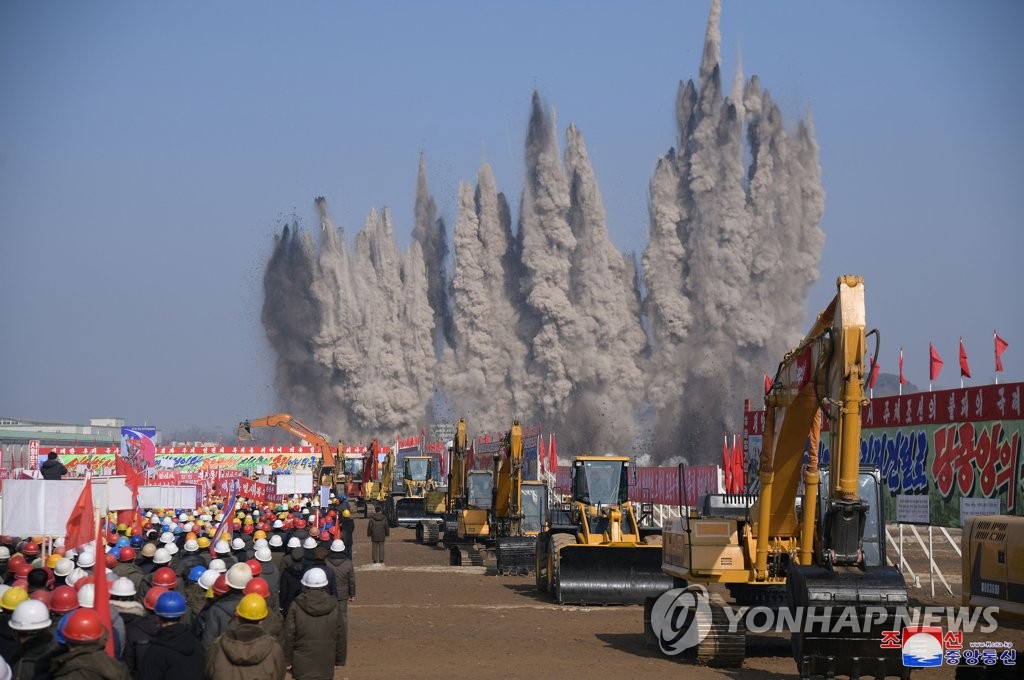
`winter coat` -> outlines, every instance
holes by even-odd
[[[186,588],[185,594],[186,602],[194,621],[206,607],[207,602],[206,591],[196,584],[192,584]]]
[[[133,562],[121,562],[116,565],[113,570],[114,574],[120,577],[128,578],[134,585],[138,594],[145,575]]]
[[[116,609],[124,622],[126,630],[133,620],[144,617],[148,614],[143,605],[136,601],[126,601],[111,599],[110,604],[112,609]]]
[[[58,646],[49,630],[45,630],[33,636],[11,656],[6,658],[12,670],[11,680],[31,680],[35,674],[41,658],[47,656]]]
[[[149,558],[142,557],[136,560],[136,565],[140,572],[145,576],[153,573],[158,566]]]
[[[51,676],[54,680],[58,679],[73,680],[131,680],[131,676],[124,664],[111,658],[106,654],[104,641],[80,644],[69,646],[68,651],[53,658],[51,665]]]
[[[160,622],[154,613],[135,619],[127,626],[123,659],[133,677],[138,679],[143,677],[141,673],[141,665],[148,651],[152,639],[159,629]]]
[[[273,609],[279,608],[280,583],[282,574],[280,569],[272,562],[261,563],[261,577],[267,582],[270,592],[270,596],[267,600],[269,606]]]
[[[203,647],[185,624],[176,623],[169,626],[161,627],[153,637],[139,668],[139,677],[149,680],[192,680],[202,677],[205,664]]]
[[[10,659],[17,649],[19,648],[20,644],[14,636],[14,632],[9,627],[9,622],[11,618],[11,613],[3,609],[0,613],[0,655],[5,659]]]
[[[327,558],[325,563],[327,567],[333,574],[335,579],[337,600],[344,606],[347,606],[348,599],[355,597],[355,581],[354,570],[352,562],[344,553],[333,553]]]
[[[274,639],[283,644],[284,638],[284,618],[280,612],[273,608],[268,608],[268,615],[260,623],[260,627],[266,634],[271,635]],[[228,625],[229,630],[251,623],[236,616]]]
[[[374,542],[383,542],[390,533],[390,527],[387,519],[381,511],[377,510],[368,520],[367,529],[367,536]]]
[[[331,680],[334,675],[334,666],[343,660],[340,656],[343,630],[340,624],[341,610],[335,598],[321,588],[307,590],[296,598],[285,619],[285,639],[284,648],[287,661],[292,665],[292,674],[295,680]]]
[[[207,652],[205,666],[205,680],[284,680],[286,665],[285,655],[281,645],[258,625],[247,623],[230,629],[217,639]]]
[[[324,569],[328,582],[327,590],[333,597],[337,591],[334,573],[322,562],[303,561],[294,564],[285,570],[281,577],[280,593],[280,608],[286,614],[292,601],[302,592],[304,587],[301,583],[301,579],[307,570],[316,566]]]
[[[62,476],[68,474],[67,468],[57,459],[48,459],[44,461],[40,468],[41,473],[44,480],[60,480]]]
[[[217,598],[200,614],[196,621],[195,633],[205,649],[209,650],[214,641],[225,631],[231,620],[235,615],[235,611],[243,596],[241,591],[233,589],[224,595]]]
[[[204,557],[197,553],[190,553],[186,552],[179,562],[177,572],[180,580],[188,580],[189,571],[196,566],[201,566],[208,567],[208,563]]]
[[[351,552],[355,526],[355,521],[350,517],[348,518],[342,518],[339,526],[342,540],[343,540],[346,546],[345,552],[351,557]]]

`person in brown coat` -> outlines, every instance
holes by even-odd
[[[51,678],[69,680],[131,680],[130,673],[125,665],[107,655],[105,648],[107,635],[94,609],[80,608],[71,613],[64,628],[63,634],[68,651],[53,658],[50,667]]]
[[[265,600],[257,594],[250,594],[243,597],[236,607],[236,617],[242,620],[238,626],[229,626],[222,636],[217,638],[206,653],[205,680],[284,680],[286,669],[286,659],[281,645],[263,629],[262,624],[268,613]]]
[[[285,654],[295,680],[331,680],[334,676],[334,667],[345,665],[345,648],[344,631],[341,625],[341,612],[336,598],[327,591],[328,580],[325,571],[317,566],[308,570],[301,579],[306,590],[296,597],[285,618]]]
[[[377,506],[375,513],[371,515],[367,524],[367,536],[371,539],[372,551],[372,559],[373,563],[379,563],[383,564],[385,560],[384,556],[385,552],[384,547],[386,538],[390,535],[390,527],[387,519]]]

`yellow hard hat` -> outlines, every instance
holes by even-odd
[[[253,524],[254,522],[252,517],[251,516],[247,516],[245,519],[244,523],[247,524]]]
[[[125,523],[119,523],[117,526],[117,530],[118,532],[122,532],[126,531],[128,527]]]
[[[7,611],[14,611],[19,604],[30,599],[27,591],[19,586],[15,586],[7,590],[0,599],[0,607]]]
[[[342,512],[342,516],[346,518],[350,517],[351,514],[349,510],[348,509],[344,509]]]
[[[254,539],[254,540],[265,539],[266,537],[266,532],[262,530],[256,530],[253,535]]]
[[[62,559],[62,556],[58,554],[51,554],[47,559],[45,563],[48,568],[54,568],[59,560]]]
[[[257,593],[250,593],[242,598],[236,608],[235,612],[238,617],[250,621],[261,621],[268,616],[268,608],[265,599]]]
[[[202,536],[197,539],[197,541],[199,548],[204,549],[209,548],[210,543],[210,539],[205,536]]]

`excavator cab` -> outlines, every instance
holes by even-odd
[[[391,526],[399,526],[416,527],[421,522],[430,521],[426,511],[426,493],[434,488],[435,466],[434,459],[429,456],[409,455],[402,458],[402,474],[394,480],[394,491],[385,507],[385,513],[389,518]]]
[[[597,508],[608,505],[622,505],[629,501],[628,461],[618,460],[597,460],[589,459],[576,462],[572,468],[573,482],[573,500]]]

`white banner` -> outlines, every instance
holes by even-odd
[[[922,524],[926,525],[930,524],[929,495],[918,495],[898,494],[896,497],[896,523]]]
[[[93,487],[92,491],[94,507],[101,512],[105,510],[116,511],[133,509],[131,491],[125,483],[125,476],[113,476],[111,477],[94,477],[92,481]]]
[[[22,480],[10,479],[4,481],[2,503],[3,508],[0,517],[2,534],[22,537],[37,535],[62,536],[66,533],[67,522],[84,486],[84,480]]]
[[[308,474],[298,473],[299,474],[279,475],[276,478],[276,493],[281,495],[286,494],[310,494],[313,490],[313,481],[312,474]]]
[[[179,509],[193,509],[197,507],[197,486],[140,486],[139,491],[139,504],[144,508]]]
[[[966,498],[962,497],[960,500],[960,515],[961,527],[966,526],[966,522],[968,518],[979,515],[997,515],[1001,514],[999,498]]]

